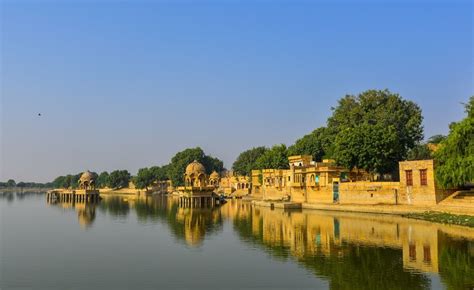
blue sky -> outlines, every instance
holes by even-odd
[[[240,151],[256,146],[283,143],[290,145],[298,138],[323,125],[339,99],[346,94],[356,94],[367,89],[388,89],[418,103],[423,109],[425,136],[448,133],[448,124],[464,117],[462,103],[473,94],[473,1],[157,1],[3,1],[1,5],[1,136],[2,154],[1,179],[48,181],[61,174],[78,172],[87,169],[98,171],[124,168],[134,173],[140,167],[164,164],[178,151],[188,147],[200,146],[208,153],[224,160],[228,169]]]

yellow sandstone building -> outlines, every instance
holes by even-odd
[[[335,164],[334,160],[327,159],[320,162],[314,162],[310,155],[289,156],[289,169],[273,169],[253,170],[251,181],[251,197],[257,200],[278,201],[287,201],[297,203],[307,203],[330,204],[334,203],[345,204],[361,204],[365,205],[378,204],[432,205],[437,204],[454,191],[443,190],[436,186],[435,177],[435,165],[433,160],[404,161],[399,163],[400,182],[371,181],[371,176],[363,170],[348,170]]]

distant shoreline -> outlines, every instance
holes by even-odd
[[[0,188],[0,194],[11,193],[46,193],[47,191],[53,189],[51,188],[47,188],[29,187],[22,188],[18,187],[14,187],[10,188]]]

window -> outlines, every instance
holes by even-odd
[[[416,246],[414,244],[410,244],[409,247],[409,257],[411,261],[415,261],[416,259]]]
[[[429,263],[431,262],[431,254],[430,247],[429,245],[427,246],[423,246],[423,250],[424,262]]]
[[[420,171],[420,183],[422,186],[426,186],[427,184],[427,169],[423,169],[421,170]]]
[[[408,186],[412,186],[413,184],[413,175],[412,170],[407,170],[405,171],[406,177],[406,185]]]

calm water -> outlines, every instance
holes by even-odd
[[[77,289],[141,289],[145,288],[238,289],[244,288],[295,289],[468,289],[474,285],[474,229],[448,226],[390,216],[311,211],[287,211],[252,207],[248,202],[230,201],[219,209],[180,209],[173,199],[159,196],[140,199],[117,197],[106,198],[97,205],[47,204],[44,195],[25,195],[0,195],[1,222],[0,253],[1,265],[0,288]]]

